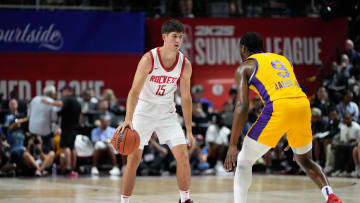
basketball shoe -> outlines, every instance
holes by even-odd
[[[328,197],[328,199],[326,203],[343,203],[336,195],[332,193],[332,195],[331,193]]]
[[[184,202],[186,203],[192,203],[194,202],[190,199],[189,199]],[[179,203],[181,203],[181,200],[179,198]]]

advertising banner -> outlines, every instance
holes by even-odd
[[[0,13],[0,52],[40,52],[103,53],[143,53],[144,49],[145,29],[145,17],[144,13],[134,13],[87,11],[24,11],[2,10]]]
[[[235,18],[205,18],[201,19],[179,19],[185,26],[185,34],[182,47],[182,52],[192,61],[193,71],[192,84],[200,84],[204,86],[204,93],[206,97],[215,103],[217,109],[221,109],[221,107],[228,97],[228,92],[234,82],[233,79],[235,69],[241,62],[239,43],[242,35],[247,32],[257,32],[263,37],[264,41],[265,51],[277,53],[284,55],[293,63],[294,69],[300,84],[304,86],[308,95],[311,95],[325,74],[329,71],[331,62],[337,59],[337,51],[342,48],[347,35],[348,24],[346,18],[335,19],[331,21],[325,21],[319,18],[255,18],[251,19]],[[161,31],[161,25],[166,19],[150,19],[146,21],[147,35],[147,50],[162,45]]]

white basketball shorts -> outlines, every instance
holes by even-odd
[[[140,137],[140,144],[139,149],[143,149],[145,145],[147,145],[153,133],[155,131],[161,144],[167,144],[171,148],[178,145],[182,144],[186,144],[184,132],[180,124],[176,111],[174,104],[167,104],[169,105],[161,104],[156,104],[148,102],[141,100],[139,100],[134,113],[133,120],[133,127],[138,133]]]

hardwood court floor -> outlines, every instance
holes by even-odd
[[[97,177],[85,176],[74,179],[59,176],[54,178],[50,177],[42,178],[0,178],[0,203],[63,203],[69,202],[82,203],[111,203],[120,202],[120,197],[121,177],[115,177],[105,176]],[[255,175],[253,181],[248,198],[248,203],[307,203],[324,202],[323,198],[318,190],[306,176],[287,176]],[[132,199],[132,203],[146,203],[150,202],[163,203],[178,203],[178,191],[175,177],[170,177],[138,177]],[[192,177],[191,196],[195,203],[229,203],[233,202],[232,188],[233,177],[200,176],[202,177]],[[360,179],[340,178],[331,178],[330,181],[335,191],[342,199],[344,203],[360,203]]]

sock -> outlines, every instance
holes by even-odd
[[[121,195],[121,203],[130,203],[130,196]]]
[[[184,191],[180,190],[179,193],[180,191],[180,197],[181,203],[185,202],[186,200],[190,199],[190,196],[189,191]]]
[[[321,190],[322,193],[326,201],[328,200],[328,196],[333,193],[332,188],[328,185],[326,186],[324,186]]]

